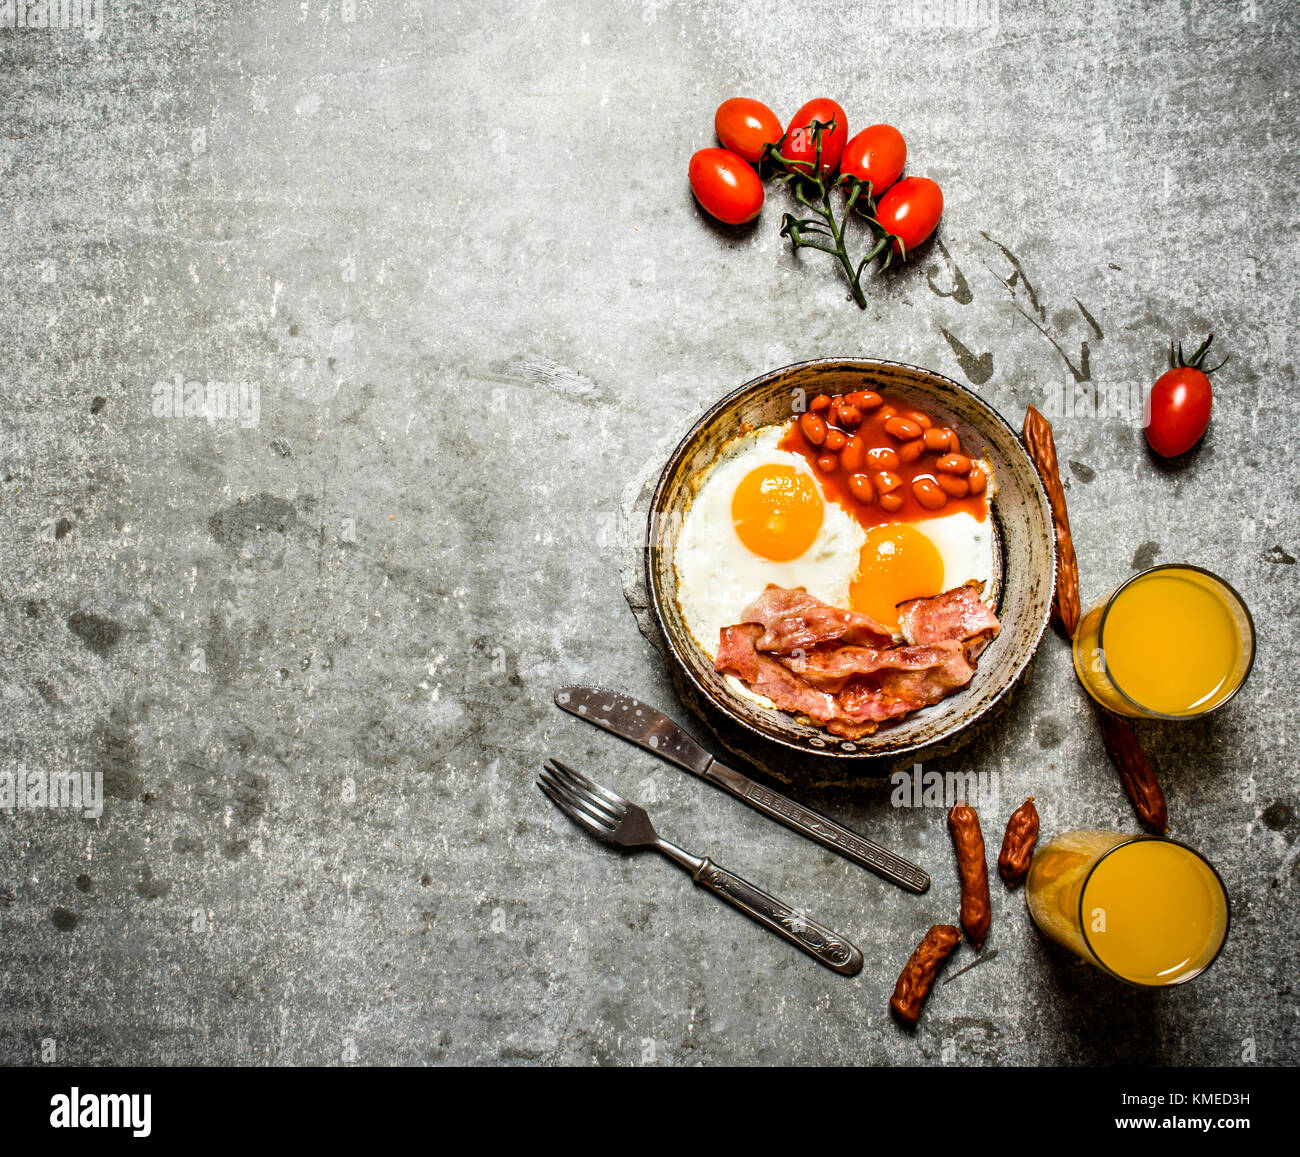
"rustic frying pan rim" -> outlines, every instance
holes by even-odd
[[[1006,431],[1025,458],[1044,526],[1052,527],[1051,507],[1041,477],[1012,425],[978,393],[948,377],[927,368],[895,360],[847,356],[814,359],[789,364],[754,377],[714,402],[690,427],[667,460],[659,476],[650,501],[643,547],[643,564],[650,614],[676,667],[703,700],[753,737],[793,752],[849,763],[897,758],[932,749],[949,741],[989,715],[1016,687],[1040,646],[1048,625],[1055,596],[1058,558],[1054,536],[1047,534],[1046,543],[1050,558],[1049,589],[1040,621],[1033,627],[1031,643],[1010,675],[979,710],[939,735],[885,751],[866,749],[848,751],[828,745],[824,749],[757,729],[697,678],[673,638],[666,621],[654,564],[660,551],[654,542],[655,522],[661,510],[667,485],[692,445],[718,413],[746,393],[791,373],[813,368],[864,371],[882,368],[899,369],[925,376],[970,399],[977,411]]]

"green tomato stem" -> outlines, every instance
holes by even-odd
[[[833,255],[839,260],[850,286],[852,297],[861,310],[866,308],[866,298],[862,286],[862,276],[868,266],[887,250],[894,238],[874,219],[875,205],[871,183],[843,175],[829,183],[821,167],[823,151],[823,132],[834,131],[835,121],[823,122],[814,120],[809,128],[813,135],[815,158],[811,172],[806,169],[807,163],[786,156],[780,151],[786,139],[764,149],[763,161],[773,163],[783,174],[779,180],[791,187],[797,202],[826,223],[824,227],[814,218],[796,218],[787,213],[783,218],[781,236],[789,237],[794,248],[811,248]],[[865,219],[874,236],[878,230],[881,235],[872,249],[855,267],[846,242],[847,225],[855,207],[864,195],[871,214]],[[848,188],[842,213],[837,216],[831,190],[842,187]],[[827,238],[833,246],[809,239],[810,237]]]

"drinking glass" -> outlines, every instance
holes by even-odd
[[[1082,616],[1073,641],[1074,666],[1082,685],[1099,704],[1119,714],[1141,718],[1184,720],[1199,717],[1227,702],[1245,682],[1255,655],[1255,635],[1250,613],[1235,589],[1209,571],[1186,564],[1167,564],[1143,571],[1126,580]]]
[[[1195,851],[1170,838],[1081,829],[1061,834],[1035,853],[1026,882],[1026,900],[1035,923],[1050,938],[1111,975],[1138,986],[1159,987],[1182,984],[1203,973],[1216,958],[1227,936],[1230,906],[1222,881],[1213,867]]]

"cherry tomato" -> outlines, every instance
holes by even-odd
[[[893,247],[895,253],[902,252],[904,256],[923,242],[935,231],[943,210],[943,194],[938,184],[928,178],[908,177],[899,181],[890,188],[878,202],[876,218],[885,229],[896,237]]]
[[[764,144],[779,142],[782,135],[781,123],[773,111],[759,101],[741,97],[725,100],[715,112],[715,132],[722,146],[753,164],[760,162]]]
[[[1201,439],[1209,424],[1212,407],[1212,389],[1208,374],[1215,371],[1201,369],[1201,362],[1212,339],[1212,335],[1184,365],[1180,347],[1176,360],[1171,352],[1171,368],[1156,381],[1150,393],[1148,423],[1145,428],[1146,438],[1153,451],[1163,457],[1172,458],[1187,452]]]
[[[849,175],[871,183],[873,197],[877,199],[900,178],[906,159],[906,145],[902,134],[893,126],[878,123],[861,130],[848,142],[840,162],[840,175]]]
[[[743,158],[728,150],[719,148],[705,148],[693,154],[689,166],[689,180],[693,193],[705,211],[715,218],[728,224],[737,225],[753,220],[760,211],[765,197],[762,183],[755,171]]]
[[[783,155],[795,162],[806,172],[812,171],[816,158],[816,148],[810,126],[815,121],[825,123],[835,122],[832,130],[823,129],[821,136],[821,170],[823,174],[833,173],[838,166],[848,138],[846,114],[839,104],[827,98],[819,98],[808,102],[798,110],[788,125],[781,149]]]

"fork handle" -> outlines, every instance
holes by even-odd
[[[711,891],[835,971],[848,976],[855,975],[863,965],[863,955],[854,944],[741,878],[705,858],[692,874],[696,883]]]

